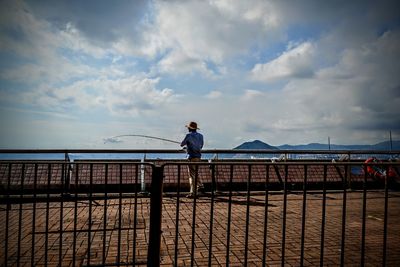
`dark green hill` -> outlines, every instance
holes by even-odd
[[[279,149],[279,148],[272,146],[259,140],[256,140],[252,141],[246,142],[234,148],[235,149],[260,149],[275,150]]]

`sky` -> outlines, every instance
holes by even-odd
[[[321,143],[344,144],[373,144],[388,140],[390,130],[394,141],[400,139],[400,6],[399,1],[330,1],[308,0],[295,1],[251,0],[243,1],[225,0],[117,1],[95,0],[0,0],[0,148],[155,148],[176,149],[176,144],[158,140],[135,137],[123,137],[110,142],[103,142],[109,137],[126,134],[147,135],[181,141],[188,130],[184,126],[191,121],[196,121],[205,139],[205,148],[233,148],[244,142],[259,139],[271,145]]]

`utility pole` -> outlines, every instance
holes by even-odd
[[[328,135],[328,149],[331,150],[330,141],[330,137]]]

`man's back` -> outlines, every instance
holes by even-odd
[[[187,146],[187,151],[190,159],[191,158],[201,158],[201,150],[204,144],[203,135],[195,131],[192,131],[186,135],[184,140],[182,141],[181,146]]]

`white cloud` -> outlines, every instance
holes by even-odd
[[[279,99],[285,99],[279,102],[285,111],[293,116],[287,116],[287,120],[271,126],[284,129],[278,125],[288,125],[302,129],[315,130],[326,135],[335,136],[339,139],[346,140],[355,140],[361,136],[365,135],[365,142],[372,142],[373,138],[377,138],[379,132],[385,134],[391,129],[398,129],[400,108],[400,78],[394,69],[400,69],[400,65],[395,55],[400,55],[400,50],[398,45],[400,41],[400,32],[388,32],[372,42],[363,44],[362,49],[348,49],[338,57],[338,63],[333,66],[320,69],[312,79],[292,79],[285,87]],[[318,52],[322,54],[323,50]]]
[[[141,22],[147,14],[151,5],[150,1],[141,0],[129,1],[120,1],[116,2],[111,5],[108,0],[84,1],[57,0],[56,4],[53,0],[44,0],[38,1],[26,0],[26,8],[38,16],[49,22],[56,28],[60,30],[64,29],[66,24],[72,26],[85,40],[89,40],[91,45],[105,48],[109,47],[123,36],[129,36],[133,38],[137,36],[136,28]]]
[[[183,74],[196,72],[203,73],[205,76],[212,75],[211,71],[208,70],[204,62],[200,60],[195,58],[191,58],[183,53],[179,51],[173,51],[167,55],[162,59],[158,63],[158,70],[163,73],[170,73],[175,75],[179,75]]]
[[[150,113],[162,108],[166,105],[174,102],[179,96],[170,89],[166,88],[159,90],[156,87],[158,83],[158,79],[151,79],[144,77],[137,77],[133,76],[119,79],[102,79],[79,81],[63,87],[52,87],[44,86],[32,91],[22,92],[16,95],[12,95],[2,94],[3,99],[12,102],[21,103],[35,106],[58,112],[78,110],[83,111],[95,108],[104,108],[116,115],[121,116],[136,116]]]
[[[58,82],[90,76],[98,73],[95,69],[83,63],[80,57],[83,54],[98,58],[106,56],[108,51],[92,45],[71,24],[67,24],[64,28],[60,30],[48,22],[35,16],[23,2],[19,1],[11,1],[6,4],[2,14],[7,14],[5,19],[0,23],[0,31],[9,31],[14,34],[0,34],[0,47],[2,51],[11,52],[21,58],[20,63],[14,64],[10,67],[1,71],[1,78],[7,80],[16,81],[26,83],[49,83]],[[70,53],[73,57],[66,56],[62,53]]]
[[[205,97],[209,99],[216,99],[221,97],[222,96],[222,92],[220,91],[215,90],[210,92],[205,96]]]
[[[114,52],[111,49],[103,48],[91,43],[89,39],[84,35],[79,30],[76,26],[69,22],[65,26],[65,28],[61,29],[58,33],[59,43],[58,45],[63,48],[79,53],[80,52],[91,56],[97,58],[101,58]]]
[[[311,77],[313,73],[315,46],[310,42],[305,42],[284,52],[280,56],[273,60],[264,64],[256,64],[251,72],[252,79],[259,81],[274,81],[280,79]]]
[[[131,40],[127,38],[122,38],[114,45],[120,53],[142,54],[153,58],[157,55],[163,55],[160,64],[161,71],[175,73],[189,73],[195,71],[206,75],[210,74],[208,68],[204,63],[209,61],[222,67],[222,63],[231,56],[235,56],[249,52],[250,47],[277,41],[279,33],[279,20],[273,11],[273,5],[258,0],[254,0],[249,3],[218,1],[155,1],[154,6],[153,19],[147,21],[141,26],[143,31],[140,40]]]
[[[155,89],[159,79],[150,79],[146,78],[140,79],[134,77],[113,81],[101,82],[102,85],[105,91],[104,95],[106,104],[109,110],[121,115],[135,115],[144,114],[163,107],[165,105],[174,101],[178,96],[174,94],[173,90],[166,88],[159,90]]]
[[[242,97],[240,98],[245,101],[249,101],[259,97],[262,97],[263,95],[263,93],[261,91],[249,89],[247,91],[246,89]]]

